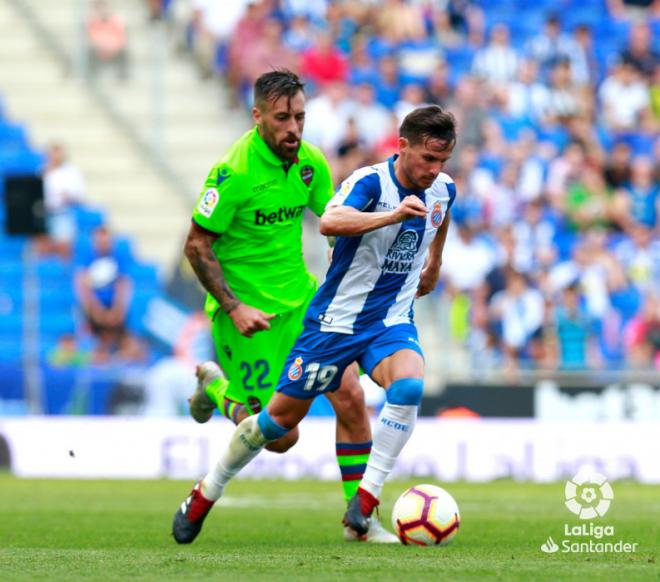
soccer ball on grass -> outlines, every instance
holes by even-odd
[[[403,544],[430,545],[445,545],[457,534],[460,523],[459,509],[455,500],[449,493],[440,487],[434,485],[422,484],[410,488],[403,493],[394,504],[392,515],[392,524],[395,532]]]

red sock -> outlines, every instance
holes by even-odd
[[[379,500],[375,497],[369,492],[359,487],[357,491],[359,496],[360,506],[361,513],[365,516],[370,516],[375,508],[379,505]]]

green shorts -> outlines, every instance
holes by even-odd
[[[229,381],[225,397],[242,404],[252,404],[255,397],[264,408],[271,398],[277,385],[285,361],[297,338],[301,332],[303,319],[308,306],[316,290],[315,285],[310,291],[303,304],[297,308],[274,318],[270,322],[271,328],[254,334],[252,338],[246,338],[238,332],[229,316],[220,310],[212,322],[212,334],[216,349],[218,361]]]

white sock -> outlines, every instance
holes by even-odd
[[[215,501],[222,496],[225,485],[246,465],[255,458],[268,442],[264,436],[257,422],[257,414],[243,420],[236,428],[226,449],[215,466],[203,479],[201,485],[201,492],[205,498]]]
[[[380,495],[386,479],[393,468],[398,456],[412,434],[416,420],[418,405],[394,405],[386,403],[379,416],[373,434],[372,440],[373,444],[365,472],[361,481],[360,486],[378,499]]]

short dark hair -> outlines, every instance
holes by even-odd
[[[405,117],[400,127],[399,132],[400,137],[406,138],[410,143],[414,145],[421,142],[425,142],[430,139],[436,139],[447,143],[447,149],[456,143],[456,124],[454,116],[450,112],[444,111],[439,105],[430,105],[415,109]]]
[[[296,74],[287,69],[278,69],[262,74],[256,81],[254,87],[254,101],[257,105],[266,103],[271,100],[283,97],[293,98],[299,92],[304,90],[304,84]]]

